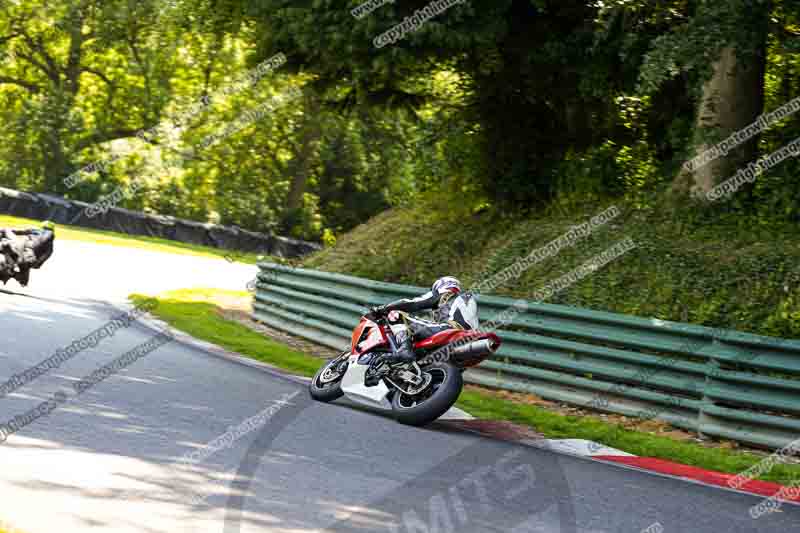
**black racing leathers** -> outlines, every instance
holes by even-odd
[[[456,327],[469,328],[468,324],[461,324],[457,321],[447,321],[449,310],[447,304],[456,294],[450,291],[445,291],[437,293],[431,291],[413,299],[403,299],[384,305],[380,309],[383,313],[388,314],[392,311],[400,311],[406,313],[413,313],[428,310],[434,310],[438,311],[435,315],[436,321],[432,322],[409,316],[403,317],[400,321],[404,320],[410,334],[398,335],[398,352],[394,359],[398,362],[410,362],[416,359],[413,349],[413,342],[419,342],[439,332]]]

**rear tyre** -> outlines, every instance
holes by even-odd
[[[342,397],[344,393],[341,389],[341,380],[347,369],[346,357],[350,355],[347,351],[337,357],[326,362],[316,373],[309,385],[309,390],[311,397],[315,400],[323,402],[330,402]]]
[[[461,369],[449,363],[434,363],[423,368],[423,372],[430,373],[433,378],[430,385],[418,394],[410,396],[396,390],[392,400],[392,409],[396,419],[401,423],[414,426],[422,426],[434,421],[444,414],[457,400],[463,388],[463,379]]]

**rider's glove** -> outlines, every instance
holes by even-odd
[[[378,306],[370,308],[369,312],[366,316],[368,319],[373,320],[385,316],[387,313],[385,306]]]

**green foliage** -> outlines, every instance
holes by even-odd
[[[669,205],[663,195],[641,192],[639,208],[621,202],[622,215],[592,233],[589,237],[528,269],[520,277],[497,288],[497,295],[530,298],[545,284],[569,272],[629,236],[638,247],[548,300],[553,303],[733,329],[796,339],[799,325],[797,319],[800,284],[800,235],[793,225],[758,230],[752,215],[711,213],[704,205]],[[491,209],[473,217],[461,215],[457,223],[435,212],[436,197],[416,206],[388,211],[338,239],[336,246],[318,253],[304,261],[305,266],[382,280],[426,286],[442,274],[455,275],[467,285],[475,285],[569,231],[570,227],[588,220],[608,207],[607,202],[594,202],[522,216],[503,216]],[[383,240],[390,231],[393,237],[388,243]],[[751,228],[743,232],[739,224]]]
[[[712,63],[717,59],[722,48],[732,44],[745,60],[752,59],[759,41],[758,33],[762,31],[765,10],[769,9],[770,2],[766,0],[728,0],[718,1],[700,0],[696,2],[668,2],[674,5],[667,11],[669,19],[663,21],[672,23],[669,31],[658,36],[653,40],[639,75],[639,90],[646,94],[653,94],[668,80],[687,72],[697,81],[704,81],[710,76]],[[661,10],[662,6],[646,9],[640,5],[633,9],[639,17],[652,15],[653,11]]]
[[[466,390],[461,396],[457,405],[477,417],[506,420],[531,426],[548,438],[580,438],[594,441],[636,455],[654,457],[721,472],[741,473],[764,459],[756,454],[724,449],[704,447],[695,443],[677,441],[668,437],[632,430],[591,417],[565,416],[534,405],[511,402],[480,390]],[[795,480],[800,472],[798,465],[777,465],[763,474],[760,479],[787,484]]]
[[[622,184],[619,179],[621,172],[617,157],[620,150],[613,141],[609,140],[601,145],[591,147],[581,154],[577,154],[572,151],[565,154],[564,160],[559,167],[557,173],[559,177],[558,190],[558,196],[554,203],[562,208],[568,208],[575,205],[599,199],[611,191],[619,194],[622,190]]]
[[[427,197],[447,198],[445,210],[464,197],[476,216],[494,209],[516,213],[544,208],[554,212],[613,198],[624,198],[645,209],[648,193],[668,187],[704,132],[693,131],[699,91],[722,47],[732,44],[745,62],[759,54],[768,21],[768,59],[764,87],[765,107],[770,110],[800,95],[800,24],[797,0],[627,0],[505,1],[456,4],[393,44],[376,49],[373,39],[428,3],[424,0],[386,5],[360,20],[349,12],[362,1],[213,0],[80,1],[0,0],[0,185],[59,194],[89,202],[137,180],[143,192],[122,202],[125,207],[318,240],[347,232],[389,206],[412,205]],[[779,226],[798,217],[800,205],[796,161],[786,161],[715,213],[755,216],[759,226]],[[204,142],[262,104],[294,89],[303,94],[207,146]],[[253,83],[223,95],[220,91],[278,52],[286,55],[287,63]],[[800,134],[797,115],[761,135],[760,151],[775,150]],[[75,171],[115,153],[124,157],[69,189],[62,180]],[[135,134],[157,126],[159,131],[143,140]]]
[[[323,233],[322,240],[325,247],[329,248],[335,246],[336,242],[336,238],[334,234],[330,229],[326,228]]]
[[[266,338],[262,334],[236,322],[225,320],[219,317],[220,309],[207,295],[212,294],[230,298],[248,294],[231,291],[216,291],[199,289],[172,291],[156,297],[158,304],[151,312],[172,326],[193,336],[213,343],[233,352],[285,369],[293,373],[306,376],[313,376],[319,367],[321,359],[313,357]],[[130,296],[131,301],[136,304],[150,297],[135,294]]]
[[[621,169],[620,179],[624,185],[624,189],[628,192],[628,198],[633,199],[648,187],[652,187],[659,177],[658,170],[652,148],[646,141],[639,141],[633,146],[623,146],[616,155],[615,161]]]

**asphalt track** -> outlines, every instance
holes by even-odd
[[[77,396],[72,384],[159,333],[146,323],[135,323],[0,399],[0,425],[27,412],[60,391],[67,397],[58,407],[0,442],[0,517],[28,533],[79,532],[256,532],[357,531],[416,532],[478,531],[616,533],[649,531],[682,532],[784,532],[798,529],[800,507],[786,504],[777,512],[754,520],[747,513],[761,498],[544,450],[493,440],[436,426],[420,429],[402,426],[381,415],[338,404],[311,403],[302,383],[226,360],[175,340],[164,345]],[[0,384],[103,325],[126,308],[123,300],[130,292],[153,293],[172,288],[204,287],[244,288],[255,268],[215,260],[58,241],[55,255],[42,272],[33,272],[31,288],[21,289],[12,283],[0,295]],[[238,425],[269,408],[256,429],[235,433]],[[226,445],[205,447],[216,439]],[[181,462],[182,456],[201,459]],[[91,266],[80,262],[91,256]]]

